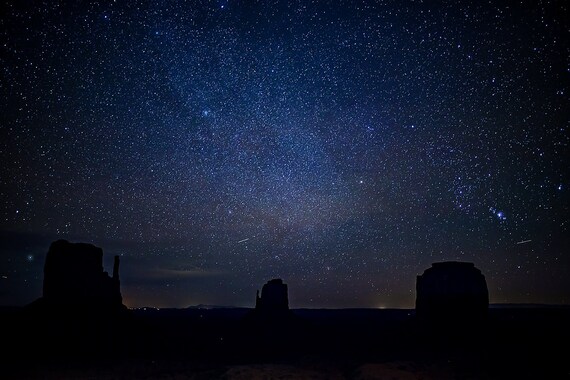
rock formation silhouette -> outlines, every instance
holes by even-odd
[[[103,252],[101,248],[85,243],[71,243],[65,240],[58,240],[51,243],[45,260],[44,269],[43,296],[23,308],[20,319],[29,326],[27,334],[35,340],[37,351],[47,356],[74,357],[90,358],[113,355],[124,347],[130,339],[136,338],[131,328],[132,314],[122,302],[119,275],[119,256],[115,257],[112,278],[103,268]]]
[[[272,279],[262,286],[261,298],[259,295],[259,291],[257,291],[255,309],[262,311],[286,311],[289,309],[287,284],[283,283],[282,279]]]
[[[112,278],[103,269],[102,261],[103,257],[102,249],[91,244],[83,243],[71,243],[65,240],[57,240],[51,244],[47,254],[44,269],[43,296],[43,303],[50,305],[71,306],[87,306],[102,309],[114,309],[123,307],[120,289],[119,270],[119,257],[115,256]]]
[[[119,274],[119,257],[115,256],[112,277],[103,270],[103,250],[95,245],[84,243],[72,243],[66,240],[61,239],[52,242],[49,248],[44,265],[43,295],[27,306],[30,312],[44,314],[45,317],[69,318],[73,316],[76,320],[84,320],[102,318],[114,318],[124,314],[129,311],[123,303],[123,298],[121,294]]]
[[[311,327],[303,320],[295,315],[293,311],[289,309],[288,292],[288,286],[279,278],[269,280],[263,286],[261,292],[257,291],[255,307],[243,317],[239,330],[241,335],[239,339],[247,341],[248,347],[262,355],[278,352],[282,353],[295,351],[297,342],[303,337],[308,336]]]
[[[472,263],[468,262],[449,261],[445,262],[433,263],[431,268],[426,269],[423,274],[417,276],[416,289],[417,294],[416,303],[416,314],[419,318],[435,322],[449,322],[469,320],[481,320],[486,316],[489,303],[488,289],[484,275]]]

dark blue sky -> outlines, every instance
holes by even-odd
[[[568,161],[569,28],[566,2],[479,2],[319,1],[231,1],[3,2],[1,16],[0,150],[3,164],[0,168],[0,304],[26,304],[41,295],[43,261],[51,241],[59,238],[92,243],[103,248],[107,270],[111,270],[112,255],[121,254],[122,293],[128,306],[181,307],[199,303],[253,306],[256,290],[270,278],[281,277],[289,285],[291,307],[414,307],[415,277],[437,260],[473,261],[488,279],[491,302],[570,303]]]

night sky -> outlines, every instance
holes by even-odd
[[[472,261],[487,278],[491,302],[570,304],[569,151],[570,38],[567,2],[481,2],[319,1],[118,1],[3,1],[0,13],[0,305],[23,305],[41,297],[44,259],[50,243],[58,238],[95,244],[103,249],[105,269],[111,273],[113,256],[121,255],[121,289],[126,306],[184,307],[199,304],[254,306],[255,293],[268,279],[280,277],[289,285],[290,307],[414,307],[416,277],[434,262],[449,260]]]

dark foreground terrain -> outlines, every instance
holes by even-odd
[[[521,379],[570,379],[570,309],[559,307],[503,307],[490,309],[486,321],[450,321],[439,323],[427,323],[417,320],[413,310],[346,309],[340,310],[299,309],[280,315],[260,316],[247,309],[138,309],[115,315],[100,313],[91,310],[39,311],[28,308],[3,308],[0,314],[2,330],[2,378],[11,379],[113,378],[120,379],[210,379]]]

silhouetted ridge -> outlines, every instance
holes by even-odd
[[[471,262],[462,262],[450,261],[446,262],[435,263],[421,275],[417,276],[416,289],[417,293],[416,304],[416,314],[419,318],[435,321],[456,321],[468,319],[480,319],[486,316],[489,304],[488,289],[484,275]]]

